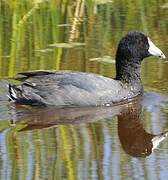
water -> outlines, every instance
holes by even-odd
[[[148,58],[143,62],[141,71],[144,87],[146,91],[143,97],[139,97],[132,101],[117,106],[104,108],[100,107],[86,108],[44,108],[40,107],[16,106],[7,101],[6,92],[7,81],[14,82],[8,77],[12,77],[19,72],[37,69],[67,69],[98,73],[113,78],[115,74],[115,51],[119,40],[127,31],[138,30],[145,32],[160,49],[168,56],[168,21],[168,11],[166,1],[141,0],[129,1],[116,0],[98,1],[51,1],[28,1],[6,1],[0,0],[0,6],[0,129],[0,179],[153,179],[165,179],[168,175],[168,142],[167,133],[168,127],[167,123],[168,113],[168,63],[154,58]]]

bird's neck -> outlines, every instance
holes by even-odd
[[[135,86],[140,85],[138,86],[142,85],[141,81],[140,72],[140,63],[137,62],[141,62],[137,59],[138,60],[133,59],[135,60],[128,59],[130,60],[120,59],[118,62],[116,58],[116,79],[122,81],[120,82],[125,83],[131,85],[137,85]],[[133,62],[135,63],[132,63]]]

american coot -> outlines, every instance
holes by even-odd
[[[66,71],[59,71],[55,72],[49,71],[39,71],[19,73],[20,77],[18,77],[18,80],[23,82],[19,85],[9,85],[9,99],[13,102],[22,104],[39,105],[69,106],[99,106],[104,105],[108,106],[115,103],[130,99],[142,93],[143,93],[143,87],[140,76],[140,65],[143,59],[150,56],[156,56],[161,58],[165,58],[165,56],[160,49],[155,46],[149,38],[140,32],[130,32],[120,40],[116,54],[116,78],[114,79],[108,78],[97,74],[80,72]]]

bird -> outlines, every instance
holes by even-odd
[[[9,100],[14,103],[19,104],[37,106],[49,106],[68,107],[99,106],[111,106],[115,104],[127,101],[139,95],[142,95],[144,90],[140,74],[141,63],[145,57],[154,56],[164,59],[166,58],[162,51],[151,41],[151,39],[142,32],[136,31],[132,31],[134,32],[129,32],[124,36],[121,39],[118,44],[115,58],[116,60],[116,75],[114,79],[97,74],[91,73],[66,70],[53,71],[41,70],[31,71],[19,73],[17,79],[21,83],[17,85],[9,83],[8,88],[8,94]]]

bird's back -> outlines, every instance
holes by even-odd
[[[122,85],[120,81],[118,81],[96,74],[80,72],[64,71],[53,72],[45,71],[34,71],[36,72],[22,73],[23,77],[18,79],[23,82],[19,86],[11,85],[9,89],[10,99],[16,102],[23,103],[51,105],[62,106],[92,106],[109,104],[121,101],[128,93],[127,89],[124,90]]]

